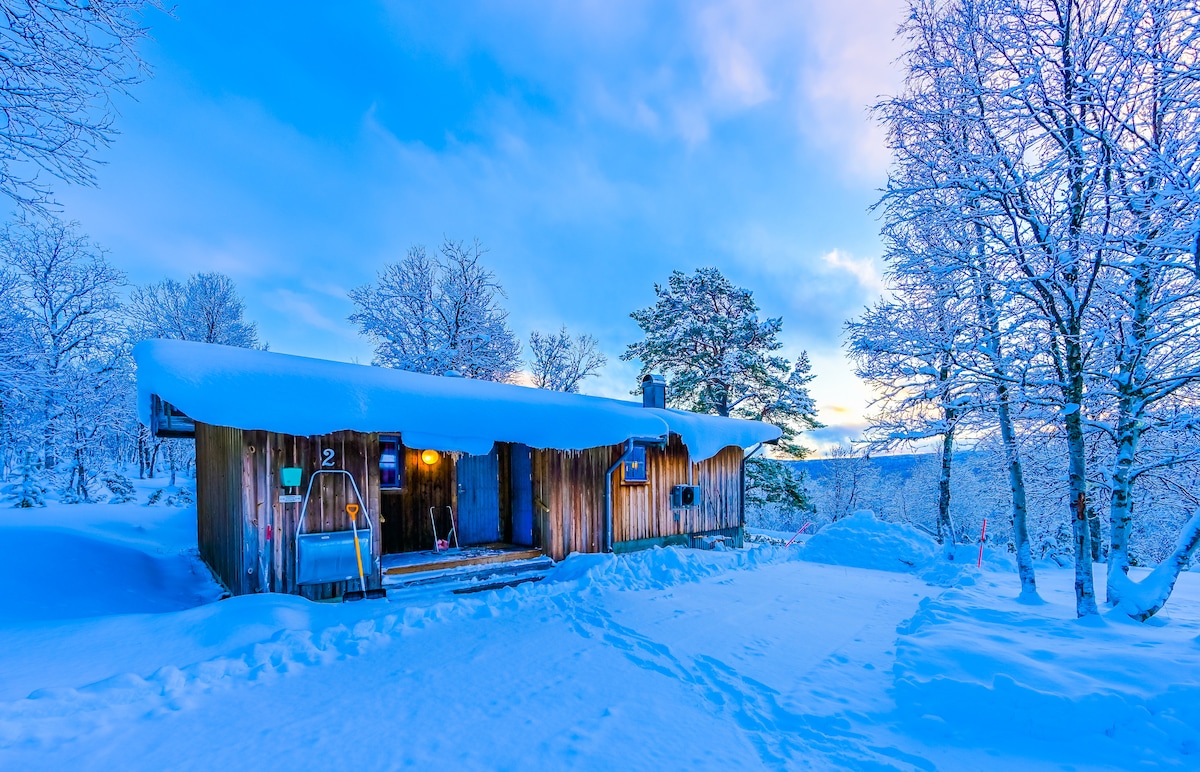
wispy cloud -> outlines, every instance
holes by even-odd
[[[856,257],[842,250],[834,249],[822,255],[821,260],[824,265],[833,270],[851,275],[864,290],[876,294],[882,294],[885,286],[882,275],[874,259],[869,257]]]

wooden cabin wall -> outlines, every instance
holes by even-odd
[[[245,517],[244,521],[244,553],[248,558],[245,573],[253,578],[250,591],[272,591],[298,594],[316,600],[339,597],[346,589],[356,589],[358,583],[337,582],[299,587],[295,585],[295,537],[302,504],[281,504],[278,498],[283,492],[278,471],[287,465],[303,468],[302,485],[291,492],[303,494],[314,471],[324,468],[346,470],[354,476],[368,514],[375,528],[369,564],[365,566],[368,588],[380,586],[379,559],[381,552],[381,517],[378,458],[378,435],[349,432],[341,432],[315,437],[299,437],[264,431],[246,431],[243,435]],[[344,505],[355,501],[353,486],[345,475],[321,474],[313,485],[306,518],[305,532],[350,530],[351,525]],[[332,467],[323,467],[326,450],[333,450]]]
[[[417,449],[405,448],[405,488],[381,494],[379,486],[378,435],[343,431],[319,437],[298,437],[263,431],[247,431],[197,424],[197,462],[204,470],[198,482],[198,540],[202,556],[233,594],[268,591],[297,593],[315,600],[338,597],[347,587],[345,582],[295,587],[295,533],[302,504],[281,504],[280,468],[299,465],[304,471],[301,487],[288,493],[304,493],[313,471],[322,468],[325,449],[333,450],[333,468],[349,471],[356,479],[375,530],[367,586],[380,586],[379,560],[382,553],[428,548],[433,538],[428,515],[428,506],[458,506],[454,458],[446,453],[435,466],[422,464]],[[739,527],[742,523],[743,452],[733,446],[694,466],[693,483],[701,487],[701,506],[674,512],[669,504],[672,486],[688,483],[688,455],[678,437],[673,436],[665,449],[647,448],[648,483],[624,486],[618,469],[612,482],[614,542],[623,542]],[[533,450],[531,455],[536,534],[545,553],[557,561],[574,552],[600,552],[604,541],[604,475],[623,453],[622,445],[578,451]],[[344,505],[354,500],[352,487],[344,475],[321,475],[313,488],[305,532],[349,530],[350,524]],[[508,483],[509,447],[501,445],[501,532],[507,539],[511,533],[511,494]]]
[[[199,551],[203,559],[231,593],[242,594],[252,591],[247,585],[243,568],[242,430],[196,423],[196,466],[204,471],[197,475],[197,535]]]
[[[553,560],[559,560],[574,552],[600,552],[604,538],[604,505],[603,490],[605,473],[622,453],[622,446],[615,446],[576,451],[566,451],[533,449],[532,454],[532,473],[535,515],[542,541],[542,548]]]
[[[619,542],[695,533],[739,527],[742,516],[742,474],[743,452],[740,447],[727,447],[714,456],[694,465],[692,483],[701,487],[700,507],[672,510],[670,502],[671,487],[687,484],[689,458],[686,447],[676,435],[672,435],[666,449],[647,448],[648,482],[641,484],[622,484],[620,469],[614,475],[614,541]]]
[[[613,475],[613,541],[621,542],[733,528],[742,525],[743,489],[742,471],[743,451],[738,447],[725,448],[715,456],[694,465],[692,483],[701,487],[701,506],[692,509],[672,510],[670,503],[671,487],[688,483],[688,460],[687,449],[674,434],[665,449],[647,448],[648,480],[645,484],[623,485],[619,468]],[[600,552],[604,546],[604,474],[623,455],[623,445],[579,451],[533,450],[533,478],[536,521],[545,553],[557,561],[574,552]]]
[[[385,537],[383,545],[384,554],[433,549],[434,537],[429,512],[429,507],[437,507],[439,533],[448,531],[448,517],[444,507],[451,506],[457,510],[455,460],[452,454],[442,453],[437,464],[427,465],[420,460],[420,450],[404,447],[404,480],[402,489],[381,491],[382,512],[386,522],[383,527]]]

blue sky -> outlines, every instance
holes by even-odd
[[[182,0],[173,18],[152,16],[153,39],[143,50],[155,73],[120,104],[119,139],[106,151],[95,189],[58,186],[65,217],[79,221],[135,283],[217,269],[235,277],[264,336],[276,351],[367,362],[372,351],[347,320],[346,289],[370,281],[385,262],[400,258],[410,244],[479,237],[490,250],[487,260],[507,291],[511,325],[524,340],[532,329],[567,328],[598,337],[611,363],[586,391],[626,396],[637,368],[616,358],[639,333],[628,312],[653,302],[653,286],[674,270],[714,265],[753,291],[765,314],[783,315],[788,355],[808,349],[818,378],[813,387],[825,423],[849,429],[860,422],[866,394],[840,356],[841,323],[880,292],[878,223],[867,210],[884,178],[887,156],[865,106],[897,85],[893,36],[899,3],[864,0],[848,10],[832,0],[692,2],[455,3],[237,4]]]

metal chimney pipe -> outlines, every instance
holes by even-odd
[[[666,389],[667,385],[664,376],[656,374],[647,374],[642,378],[643,406],[649,408],[666,408]]]

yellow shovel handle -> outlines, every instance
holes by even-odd
[[[356,555],[360,580],[360,584],[363,583],[364,570],[361,555],[361,549],[356,528],[353,531],[353,535],[356,551]],[[351,512],[350,517],[352,524],[355,524],[355,515]]]

